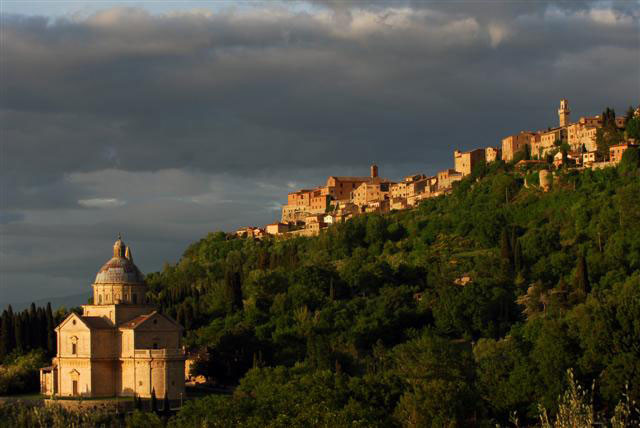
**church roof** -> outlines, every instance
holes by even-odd
[[[112,329],[114,328],[105,318],[101,317],[80,316],[80,319],[91,329]]]
[[[144,276],[133,262],[130,248],[126,246],[119,236],[113,247],[113,257],[102,266],[98,272],[95,279],[94,284],[144,284]]]
[[[135,329],[148,320],[156,316],[163,318],[176,327],[180,329],[184,328],[178,323],[170,317],[157,311],[154,311],[148,314],[142,315],[135,318],[120,325],[120,328],[129,329]]]
[[[121,327],[134,329],[135,328],[151,316],[155,314],[156,312],[157,311],[153,311],[152,313],[144,315],[141,315],[129,321],[128,321],[121,325]]]

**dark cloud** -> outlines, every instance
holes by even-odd
[[[138,8],[112,8],[86,17],[49,18],[1,15],[0,144],[0,225],[3,236],[0,272],[44,274],[60,271],[71,278],[70,266],[95,266],[99,258],[85,247],[106,245],[117,231],[132,230],[143,245],[161,236],[165,244],[144,249],[147,270],[159,268],[158,261],[177,257],[188,242],[213,229],[272,222],[287,191],[298,186],[319,184],[328,173],[365,173],[368,162],[377,161],[385,174],[395,179],[405,173],[428,172],[449,166],[452,149],[498,144],[500,137],[524,129],[545,128],[557,122],[555,111],[559,97],[569,97],[574,116],[597,113],[609,104],[619,110],[639,101],[639,16],[637,2],[380,2],[313,2],[307,7],[290,8],[269,3],[240,9],[154,14]],[[62,259],[50,258],[53,242],[63,242],[73,256]]]

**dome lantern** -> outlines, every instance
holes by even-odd
[[[124,258],[125,256],[125,249],[126,247],[124,243],[121,238],[120,234],[119,234],[117,239],[114,244],[113,249],[113,256],[116,257]]]

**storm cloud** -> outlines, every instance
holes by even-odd
[[[496,145],[502,136],[524,129],[541,129],[555,124],[558,98],[569,97],[573,117],[601,112],[608,105],[620,111],[640,100],[639,2],[354,2],[312,2],[308,3],[260,3],[245,7],[162,11],[123,7],[53,17],[34,14],[3,14],[0,76],[1,194],[0,302],[22,300],[37,293],[40,298],[86,288],[101,262],[108,257],[112,240],[119,231],[132,243],[142,270],[159,270],[163,260],[175,261],[187,244],[213,230],[268,223],[276,218],[278,205],[292,188],[322,183],[327,174],[363,174],[374,160],[390,179],[414,172],[432,173],[451,164],[451,150]],[[41,278],[57,278],[49,290]]]

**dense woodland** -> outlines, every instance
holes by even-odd
[[[199,357],[194,371],[221,385],[236,387],[232,395],[213,395],[188,402],[168,423],[172,426],[433,426],[550,426],[565,416],[573,402],[575,413],[615,426],[637,426],[638,415],[633,403],[640,401],[640,175],[638,150],[628,149],[618,167],[595,171],[558,170],[551,191],[544,194],[537,186],[537,171],[515,171],[513,166],[499,162],[478,167],[471,176],[456,184],[451,195],[425,200],[418,208],[386,215],[368,214],[332,227],[314,238],[250,240],[217,231],[190,246],[179,261],[147,276],[152,301],[185,326],[185,344]],[[628,126],[640,129],[636,118]]]

